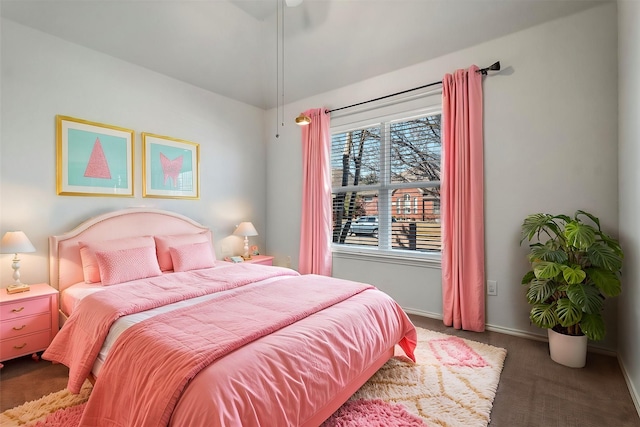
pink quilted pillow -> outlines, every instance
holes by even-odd
[[[210,242],[205,242],[203,243],[194,243],[185,245],[170,247],[169,250],[172,260],[173,266],[173,270],[177,272],[193,270],[197,269],[210,268],[215,266],[215,260]]]
[[[162,271],[169,271],[174,269],[172,259],[168,248],[197,243],[211,242],[209,230],[201,233],[193,234],[167,235],[162,235],[154,236],[156,247],[158,262]],[[210,251],[214,251],[212,247]]]
[[[95,252],[103,285],[111,285],[126,282],[133,280],[157,276],[162,274],[156,259],[155,248],[150,246],[108,251],[99,251]]]
[[[152,236],[143,236],[139,237],[135,237],[101,241],[93,242],[79,242],[83,270],[85,283],[95,283],[101,281],[99,266],[95,254],[96,251],[108,251],[133,248],[138,247],[151,247],[155,249],[155,242]]]

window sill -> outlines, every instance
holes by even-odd
[[[441,253],[431,254],[420,253],[416,254],[397,251],[383,251],[376,249],[371,249],[359,247],[358,248],[350,247],[349,248],[332,246],[332,253],[333,257],[339,259],[350,259],[354,260],[379,262],[393,264],[432,268],[441,268]]]

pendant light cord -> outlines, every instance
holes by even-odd
[[[285,28],[285,9],[284,0],[277,0],[276,23],[276,102],[276,138],[279,138],[279,128],[280,126],[284,127],[284,115],[285,95],[284,91],[285,81]]]
[[[282,70],[282,93],[281,106],[282,104],[281,126],[284,127],[284,116],[285,94],[285,8],[284,4],[285,0],[281,0],[282,2],[281,11],[282,15],[281,19],[282,23],[282,62],[281,66]]]
[[[280,60],[279,62],[280,54],[279,32],[280,28],[280,12],[279,14],[280,6],[280,0],[277,1],[276,22],[276,133],[275,137],[279,139],[279,132],[278,132],[280,120],[279,113],[279,96],[280,90],[279,86],[280,80],[279,75],[280,77]]]

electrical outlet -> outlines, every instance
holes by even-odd
[[[497,296],[497,281],[493,280],[488,280],[487,283],[487,295],[496,296]]]

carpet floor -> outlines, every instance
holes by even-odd
[[[324,423],[323,427],[390,426],[471,427],[485,427],[489,424],[492,406],[506,354],[504,349],[458,337],[418,328],[418,347],[416,351],[417,364],[399,355],[390,360],[344,405],[328,420]],[[82,412],[83,404],[90,396],[91,386],[87,381],[80,395],[72,395],[65,389],[5,411],[0,414],[0,425],[4,426],[65,427],[77,426]]]

